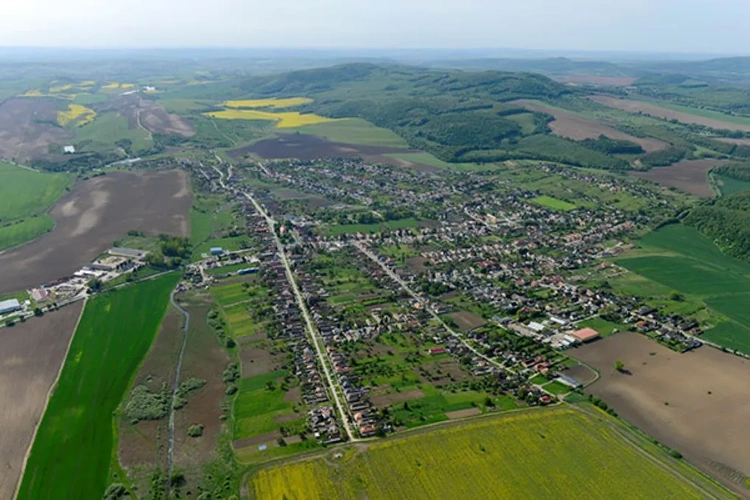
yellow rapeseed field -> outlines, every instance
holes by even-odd
[[[291,128],[333,121],[336,120],[313,114],[301,114],[298,112],[283,112],[277,113],[248,109],[227,109],[222,111],[205,113],[206,115],[214,118],[236,120],[240,119],[249,120],[268,120],[277,122],[275,126],[279,128]]]
[[[57,118],[58,123],[62,126],[66,126],[72,124],[75,126],[83,126],[93,121],[96,117],[96,112],[91,109],[81,105],[71,103],[66,111],[58,111]]]
[[[329,500],[371,498],[385,499],[498,498],[599,498],[616,499],[649,498],[702,498],[701,494],[667,465],[660,467],[623,439],[613,427],[618,425],[603,414],[595,417],[571,408],[556,408],[543,410],[514,412],[499,418],[486,418],[460,426],[440,428],[428,433],[421,433],[374,443],[365,450],[348,449],[343,458],[336,459],[330,451],[327,456],[261,470],[249,481],[255,499],[267,498],[297,500],[325,498]]]
[[[73,84],[63,84],[65,85],[52,86],[49,88],[49,92],[53,94],[66,92],[72,89],[73,88]]]
[[[38,90],[34,89],[33,90],[29,90],[22,94],[22,97],[46,97],[47,95]]]
[[[125,90],[130,89],[134,87],[134,84],[130,83],[125,83],[111,82],[101,87],[102,90]]]
[[[313,100],[309,98],[299,97],[293,98],[283,98],[279,99],[275,98],[248,100],[233,100],[225,101],[222,105],[226,107],[233,108],[286,108],[298,106],[311,103]]]

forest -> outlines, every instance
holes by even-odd
[[[750,261],[750,192],[745,191],[732,194],[722,197],[692,209],[685,219],[685,223],[694,227],[717,244],[727,254],[737,258]]]

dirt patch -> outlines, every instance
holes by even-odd
[[[405,149],[374,146],[348,144],[332,142],[316,136],[304,134],[286,134],[279,136],[259,141],[254,144],[226,152],[236,161],[245,155],[250,154],[267,159],[273,159],[294,158],[302,160],[312,160],[322,158],[340,157],[347,158],[363,157],[365,158],[393,153],[413,152]]]
[[[127,472],[130,480],[137,484],[139,491],[148,491],[150,473],[157,467],[166,467],[168,436],[168,418],[157,421],[143,421],[133,424],[125,420],[120,420],[119,426],[120,432],[118,448],[118,456],[120,463]],[[144,384],[154,393],[171,389],[174,377],[174,371],[182,339],[180,315],[175,310],[170,310],[163,322],[159,333],[136,377],[133,386]],[[129,397],[130,391],[125,400]]]
[[[143,128],[150,133],[155,133],[191,137],[196,133],[191,124],[182,116],[175,114],[169,113],[157,102],[143,99],[136,94],[121,96],[110,104],[106,109],[113,109],[128,119],[129,126],[132,130],[137,127]]]
[[[256,446],[264,444],[270,445],[275,444],[279,437],[283,437],[280,431],[275,431],[270,433],[259,435],[239,440],[233,442],[232,445],[235,450],[242,448],[253,446]]]
[[[714,196],[714,192],[709,183],[708,172],[714,168],[720,166],[727,162],[722,160],[685,160],[667,167],[656,167],[646,172],[630,172],[631,175],[644,179],[669,187],[673,187],[684,192],[701,197],[709,198]]]
[[[383,407],[414,399],[418,399],[424,397],[424,393],[418,389],[405,392],[397,392],[381,395],[371,397],[371,403],[378,407]]]
[[[272,355],[265,349],[253,348],[246,348],[242,347],[240,352],[240,356],[242,372],[242,377],[249,377],[272,372],[274,364]]]
[[[581,74],[575,74],[573,75],[557,75],[550,77],[555,80],[566,83],[570,83],[580,85],[595,85],[618,86],[630,86],[637,78],[625,76],[604,76]]]
[[[746,445],[750,437],[747,424],[750,416],[750,361],[706,347],[684,354],[676,353],[638,334],[621,333],[569,352],[573,357],[584,361],[601,372],[601,378],[587,390],[601,398],[624,418],[664,444],[679,451],[696,466],[746,496],[749,492],[735,484],[736,475],[750,476],[750,448]],[[613,368],[616,360],[622,360],[629,374],[619,373]]]
[[[601,104],[634,113],[641,113],[667,120],[676,120],[683,123],[696,124],[717,129],[736,130],[750,132],[750,125],[744,125],[700,116],[684,112],[671,110],[652,103],[627,99],[622,99],[610,96],[600,95],[588,96],[592,100]]]
[[[445,413],[449,419],[456,419],[468,417],[478,415],[482,411],[477,408],[468,408],[470,409],[459,410]]]
[[[3,429],[0,436],[0,498],[11,498],[18,482],[25,454],[30,445],[35,428],[42,416],[49,391],[56,379],[84,302],[77,302],[42,317],[28,320],[11,328],[0,329],[0,420]]]
[[[668,144],[659,140],[651,138],[639,138],[620,131],[602,122],[582,117],[571,112],[549,107],[542,104],[526,100],[517,100],[511,102],[531,111],[544,113],[554,116],[555,120],[548,124],[553,134],[575,140],[581,140],[591,138],[596,138],[603,135],[616,140],[625,140],[639,144],[646,153],[666,149]]]
[[[578,365],[573,367],[568,368],[562,371],[563,374],[576,380],[584,385],[585,385],[595,380],[597,376],[596,372],[595,372],[586,366],[582,365]]]
[[[166,233],[189,236],[189,221],[188,214],[192,201],[189,191],[182,195],[187,178],[186,172],[170,171],[142,173],[118,172],[79,183],[75,190],[62,198],[50,213],[57,223],[53,231],[26,245],[0,253],[0,294],[7,293],[40,285],[70,275],[94,259],[132,229],[153,233]]]
[[[292,422],[306,417],[304,414],[296,413],[289,414],[280,416],[274,418],[274,422],[280,424],[284,424]]]
[[[301,401],[301,397],[302,393],[300,385],[292,388],[287,391],[284,397],[284,402],[289,403],[296,403]]]
[[[450,316],[456,323],[459,329],[464,332],[469,331],[484,325],[486,322],[482,317],[474,313],[467,311],[461,311],[459,312],[451,313]]]
[[[53,99],[33,98],[17,98],[7,100],[0,104],[0,156],[10,159],[23,160],[40,157],[48,155],[51,145],[60,145],[60,150],[73,139],[73,133],[57,125],[57,115],[58,107],[63,107],[59,102]]]
[[[410,257],[405,260],[408,268],[411,272],[421,273],[422,272],[426,272],[429,268],[424,264],[429,260],[425,258],[420,256],[416,256],[414,257]]]

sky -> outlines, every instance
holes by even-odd
[[[737,54],[750,53],[750,0],[262,0],[4,0],[0,16],[0,46],[115,48],[194,47],[282,48],[459,48],[514,48],[544,50],[561,50]]]

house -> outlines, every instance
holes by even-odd
[[[434,355],[446,353],[446,351],[445,347],[434,347],[436,348],[432,348],[428,351],[430,355]]]
[[[583,343],[589,342],[599,337],[599,333],[595,330],[587,327],[576,331],[570,335]]]

